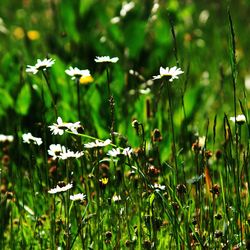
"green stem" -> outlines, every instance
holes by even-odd
[[[42,71],[42,73],[44,77],[46,83],[48,87],[49,91],[52,101],[53,105],[56,118],[58,117],[58,114],[55,100],[53,94],[49,79],[48,75],[44,72],[46,71]]]
[[[179,179],[178,176],[178,166],[176,152],[175,134],[173,119],[173,111],[170,92],[170,87],[169,82],[166,82],[167,86],[167,91],[169,104],[170,116],[171,130],[172,134],[173,150],[173,154],[175,166],[176,176],[175,181],[175,185],[177,184]]]
[[[79,122],[81,120],[80,109],[81,104],[80,99],[80,85],[79,78],[76,79],[77,93],[77,103],[78,117]]]
[[[106,69],[107,77],[108,93],[109,98],[110,112],[111,118],[110,131],[112,142],[114,142],[114,122],[115,124],[114,118],[114,114],[115,108],[114,110],[115,105],[114,98],[111,91],[110,84],[111,83],[109,70],[108,65]]]
[[[85,134],[79,134],[81,133],[76,134],[70,131],[66,130],[65,132],[69,133],[70,134],[76,135],[86,138],[93,140],[97,140],[101,142],[105,142],[105,140],[99,139],[95,137]],[[120,148],[121,149],[125,149],[123,148],[118,146],[112,143],[108,144],[114,147]]]

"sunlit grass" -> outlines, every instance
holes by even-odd
[[[0,122],[1,126],[0,135],[0,249],[197,249],[248,249],[250,238],[249,224],[250,216],[249,193],[249,141],[250,137],[248,87],[243,84],[249,74],[247,53],[249,48],[246,32],[249,28],[242,25],[242,16],[246,16],[250,5],[242,0],[238,6],[212,3],[208,7],[201,3],[170,0],[166,3],[155,0],[151,2],[132,1],[125,3],[110,1],[110,5],[100,1],[46,1],[38,3],[14,0],[16,6],[9,12],[10,4],[4,0],[0,12],[0,34],[2,41],[0,68]]]

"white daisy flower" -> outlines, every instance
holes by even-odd
[[[13,142],[14,138],[14,136],[10,135],[6,135],[0,134],[0,142]]]
[[[126,156],[131,157],[132,152],[133,154],[133,149],[129,147],[126,148],[125,147],[122,153]]]
[[[61,193],[59,192],[64,192],[72,188],[74,186],[71,184],[71,183],[64,186],[60,187],[58,184],[56,187],[49,190],[48,193],[52,194]]]
[[[107,154],[108,155],[112,157],[115,157],[120,155],[124,155],[130,157],[131,157],[131,155],[133,152],[134,151],[130,148],[128,147],[124,149],[123,150],[122,152],[120,148],[114,148],[108,151]]]
[[[62,135],[64,132],[64,130],[69,130],[74,133],[77,134],[78,134],[77,129],[81,127],[80,123],[79,121],[74,123],[67,123],[63,122],[61,117],[58,117],[57,122],[58,123],[53,123],[53,125],[48,126],[53,135],[58,135],[56,134]]]
[[[62,153],[61,151],[60,158],[60,159],[64,160],[70,158],[78,158],[84,155],[84,154],[81,150],[81,152],[76,151],[78,152],[74,152],[68,149],[65,149],[65,152],[64,149]]]
[[[240,125],[245,123],[246,122],[246,118],[245,115],[241,114],[242,115],[239,115],[235,117],[230,117],[230,120],[234,122],[235,123],[241,124]]]
[[[96,142],[92,142],[85,144],[84,145],[85,148],[91,148],[104,147],[110,144],[112,142],[110,141],[112,140],[108,139],[104,141],[96,140],[94,141]]]
[[[175,66],[170,68],[168,67],[167,66],[165,70],[163,67],[160,67],[160,75],[154,76],[153,75],[153,80],[161,79],[163,78],[167,78],[171,83],[174,79],[178,79],[178,75],[185,73],[181,70],[182,69],[175,67],[177,66]]]
[[[23,143],[28,143],[28,144],[32,143],[38,145],[38,146],[42,144],[42,139],[38,137],[34,137],[30,132],[28,133],[26,133],[22,135]]]
[[[81,193],[73,195],[70,195],[70,200],[74,201],[81,200],[81,201],[85,199],[86,195],[85,195]]]
[[[48,68],[52,66],[54,64],[55,60],[50,58],[51,59],[47,59],[47,58],[43,60],[37,59],[37,63],[34,66],[28,65],[26,69],[26,72],[35,74],[40,70],[44,70],[44,71]]]
[[[81,78],[82,77],[90,77],[91,75],[89,70],[88,69],[84,70],[81,70],[76,67],[74,68],[70,66],[70,68],[66,70],[65,71],[66,74],[70,76],[71,76],[71,78],[72,80]]]
[[[108,56],[96,56],[95,60],[94,58],[95,62],[100,63],[115,63],[120,59],[117,57],[111,58]]]
[[[119,155],[121,155],[121,151],[120,148],[113,148],[107,152],[107,156],[108,155],[112,157],[115,157]]]
[[[53,157],[53,160],[58,159],[67,160],[65,159],[72,158],[78,158],[84,155],[84,153],[82,152],[74,152],[66,148],[66,147],[59,144],[51,144],[49,147],[48,154]]]
[[[167,188],[166,187],[165,185],[157,184],[159,183],[154,183],[154,186],[153,187],[157,190],[161,190],[163,191]]]
[[[112,199],[114,202],[118,202],[122,200],[120,195],[113,195]]]
[[[63,146],[59,144],[51,144],[49,147],[48,154],[53,157],[53,161],[54,160],[58,158],[60,159],[61,158],[61,154],[66,152],[66,148]]]

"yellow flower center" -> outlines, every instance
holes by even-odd
[[[92,76],[81,76],[79,80],[79,83],[82,84],[87,84],[93,82],[94,80]]]

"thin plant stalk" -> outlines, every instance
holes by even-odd
[[[172,136],[173,149],[173,153],[175,168],[176,173],[175,184],[178,183],[179,178],[178,173],[178,165],[177,160],[176,149],[175,132],[173,120],[173,111],[172,104],[171,100],[172,100],[170,93],[170,86],[169,82],[166,82],[167,87],[167,91],[169,106],[170,120]]]
[[[115,105],[114,98],[112,94],[110,86],[111,82],[109,69],[108,65],[106,69],[107,78],[108,92],[108,96],[110,97],[108,97],[110,109],[111,120],[110,127],[110,131],[112,142],[114,142],[114,123],[115,123],[114,119]]]
[[[66,227],[66,249],[69,250],[70,250],[70,225],[69,208],[69,203],[70,199],[69,190],[66,192],[65,207],[65,211]],[[69,183],[69,166],[70,168],[69,160],[66,160],[65,166],[66,168],[66,175],[67,183]]]
[[[77,95],[77,104],[78,118],[79,122],[81,119],[81,112],[80,114],[81,107],[80,92],[80,79],[78,78],[76,78]]]
[[[173,36],[173,41],[174,45],[173,43],[174,50],[173,48],[174,52],[174,53],[176,61],[177,67],[179,67],[178,49],[177,48],[177,41],[174,27],[174,23],[172,18],[170,14],[171,13],[168,13],[169,25],[170,23],[172,38]]]
[[[44,88],[42,84],[41,94],[42,98],[42,105],[43,103],[42,110],[42,128],[43,144],[44,148],[43,146],[44,151],[43,158],[43,164],[46,180],[46,185],[49,186],[49,180],[47,168],[48,166],[47,148],[46,130],[46,126],[45,111],[45,105]]]
[[[232,20],[231,15],[229,9],[228,11],[229,25],[231,37],[231,46],[230,50],[231,60],[232,78],[233,86],[234,108],[234,116],[235,118],[237,114],[236,105],[237,100],[236,102],[237,95],[236,91],[237,79],[237,71],[236,64],[237,66],[236,57],[236,51],[235,34]],[[236,142],[235,146],[236,162],[236,172],[237,170],[236,180],[237,182],[235,183],[236,187],[237,197],[237,206],[239,214],[240,220],[240,226],[241,244],[243,241],[242,220],[241,208],[240,187],[240,180],[239,151],[239,137],[237,129],[237,126],[235,126],[235,130]]]
[[[97,202],[97,219],[98,227],[97,225],[98,235],[98,247],[99,249],[103,249],[101,234],[102,228],[102,219],[100,215],[101,215],[101,211],[100,196],[100,184],[99,186],[100,171],[99,167],[100,157],[99,149],[97,149],[98,159],[96,169],[95,179],[96,179],[96,194]]]
[[[48,87],[49,91],[52,101],[53,105],[56,118],[58,117],[58,113],[56,104],[55,100],[51,86],[48,75],[47,76],[46,72],[42,71],[42,73],[44,77],[46,83]]]

